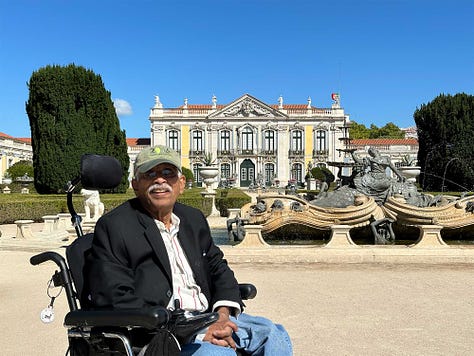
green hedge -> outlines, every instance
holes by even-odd
[[[39,222],[43,222],[42,217],[46,215],[53,215],[68,212],[67,208],[66,195],[55,195],[21,194],[16,193],[8,194],[0,194],[0,224],[5,224],[12,223],[16,220],[25,219],[29,219]],[[230,189],[225,197],[225,190],[218,190],[216,196],[216,207],[220,211],[222,216],[227,216],[227,208],[241,207],[252,199],[246,194],[238,189]],[[185,189],[184,194],[179,197],[178,201],[185,204],[198,208],[207,216],[212,212],[212,198],[203,199],[201,194],[202,188]],[[129,190],[126,194],[101,194],[100,199],[104,204],[106,213],[107,212],[134,196],[133,190]],[[73,194],[73,203],[75,208],[78,213],[84,213],[83,198],[80,194]]]
[[[228,214],[228,209],[233,208],[240,208],[246,204],[251,202],[251,197],[241,190],[236,188],[225,190],[217,190],[216,199],[216,204],[215,202],[216,207],[220,212],[221,216],[227,217],[229,213]]]

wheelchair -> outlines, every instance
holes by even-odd
[[[30,264],[36,265],[49,261],[54,262],[60,270],[55,270],[50,283],[56,287],[64,288],[68,304],[69,310],[64,319],[69,345],[66,355],[74,356],[97,355],[105,356],[118,355],[134,356],[138,354],[145,344],[154,345],[144,352],[144,356],[179,355],[180,346],[192,341],[196,335],[218,319],[218,313],[212,312],[187,317],[176,300],[174,312],[160,306],[141,309],[95,310],[87,308],[87,299],[82,297],[83,281],[82,273],[86,256],[92,244],[93,233],[84,234],[81,225],[82,218],[75,211],[72,200],[73,191],[80,182],[85,189],[113,189],[119,184],[122,176],[122,169],[120,164],[114,157],[87,154],[82,156],[80,175],[66,184],[67,204],[77,237],[65,250],[66,260],[61,254],[51,251],[41,253],[30,257]],[[240,293],[243,300],[253,299],[258,291],[253,284],[239,284]],[[52,317],[53,304],[55,297],[51,297],[51,305],[42,312],[42,320],[46,322]]]

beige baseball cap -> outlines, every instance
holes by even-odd
[[[158,145],[153,147],[149,147],[142,150],[138,155],[135,162],[135,172],[144,173],[148,171],[157,165],[164,163],[168,163],[174,166],[181,171],[181,158],[179,154],[174,150],[168,147],[162,145]]]

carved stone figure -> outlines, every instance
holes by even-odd
[[[389,218],[384,218],[377,220],[373,221],[370,225],[372,233],[373,233],[374,239],[375,244],[383,244],[381,245],[390,244],[394,244],[395,240],[395,235],[392,226],[393,222],[394,224],[394,220]]]
[[[367,158],[360,158],[355,152],[351,152],[353,160],[357,163],[362,164],[363,168],[362,174],[354,178],[354,184],[357,190],[373,197],[379,203],[383,203],[389,194],[392,184],[397,181],[387,176],[386,169],[389,168],[396,174],[400,181],[404,182],[404,178],[393,164],[388,156],[382,156],[377,149],[370,147],[368,151],[369,155]]]
[[[382,156],[377,149],[371,147],[368,151],[369,157],[362,158],[353,152],[351,152],[353,159],[358,166],[355,166],[349,182],[332,192],[326,192],[325,189],[320,189],[322,193],[309,203],[317,206],[324,207],[345,207],[357,204],[354,198],[362,194],[368,197],[372,197],[378,205],[383,205],[390,196],[398,195],[408,204],[419,207],[425,207],[430,206],[436,203],[436,199],[432,197],[419,192],[414,184],[405,180],[388,156]],[[391,169],[399,179],[390,178],[387,174],[387,169]]]
[[[252,205],[252,210],[254,214],[260,214],[265,212],[267,208],[266,202],[262,200],[259,200],[253,207]]]
[[[228,236],[230,241],[241,241],[244,239],[245,235],[245,230],[244,225],[249,222],[245,219],[241,219],[240,216],[237,216],[233,219],[228,219],[226,223],[227,225]],[[233,229],[233,224],[235,224],[235,232]]]
[[[303,207],[300,202],[292,202],[290,205],[290,210],[297,212],[301,212],[303,211]]]
[[[262,107],[256,103],[251,101],[247,99],[232,107],[223,112],[223,116],[240,116],[244,117],[257,116],[270,116],[270,111]]]
[[[284,205],[282,201],[280,199],[276,199],[271,206],[271,210],[274,211],[280,211],[284,209]]]
[[[99,192],[97,190],[93,190],[81,189],[81,193],[84,197],[85,221],[96,221],[103,215],[104,211],[104,204],[100,200]]]

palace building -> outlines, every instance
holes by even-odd
[[[343,138],[349,122],[349,117],[340,105],[339,95],[332,94],[333,102],[331,108],[318,108],[312,105],[311,98],[307,99],[307,104],[284,104],[282,95],[278,99],[278,104],[268,104],[246,93],[228,104],[218,104],[214,95],[210,104],[190,104],[186,98],[182,106],[175,108],[165,108],[157,95],[149,117],[151,124],[151,145],[164,144],[180,152],[183,166],[190,169],[199,183],[199,168],[204,165],[204,156],[211,154],[220,172],[220,180],[224,179],[233,182],[239,187],[247,187],[255,182],[269,186],[278,181],[284,184],[291,179],[303,183],[308,167],[315,166],[327,166],[327,162],[340,160],[340,149],[344,148]]]
[[[16,138],[6,134],[0,131],[0,185],[5,177],[6,171],[14,164],[18,162],[23,160],[28,161],[32,161],[33,153],[32,154],[31,138]]]

